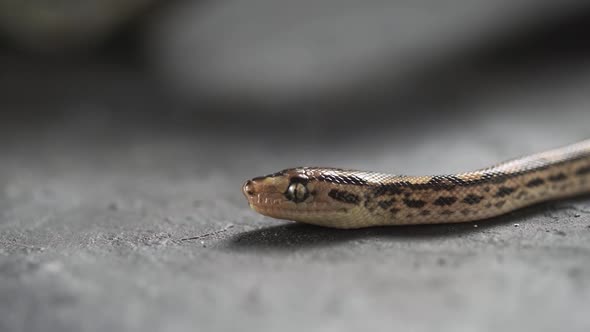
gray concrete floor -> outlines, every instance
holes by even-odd
[[[239,189],[245,179],[295,165],[327,165],[415,174],[452,172],[477,168],[506,159],[587,138],[590,121],[590,70],[578,70],[562,75],[531,75],[524,79],[507,79],[491,88],[470,86],[476,98],[428,103],[419,108],[386,112],[344,112],[335,124],[327,120],[316,121],[312,114],[276,116],[195,110],[193,115],[174,111],[139,74],[99,69],[94,73],[63,74],[55,85],[55,71],[17,68],[1,79],[6,120],[2,120],[0,178],[0,331],[305,331],[309,330],[498,331],[589,331],[590,322],[590,201],[587,197],[535,206],[498,219],[469,224],[380,228],[350,231],[331,230],[269,219],[250,211]],[[180,239],[202,235],[201,239],[186,241]]]

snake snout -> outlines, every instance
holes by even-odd
[[[249,180],[245,182],[242,188],[242,190],[244,194],[247,198],[249,198],[255,195],[255,191],[254,188],[255,188],[254,184],[252,180]]]

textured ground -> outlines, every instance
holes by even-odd
[[[239,189],[244,179],[298,164],[329,165],[415,174],[452,172],[482,167],[494,162],[590,137],[590,70],[531,73],[526,77],[505,77],[499,82],[459,85],[457,96],[440,101],[424,90],[424,102],[409,108],[393,107],[388,111],[344,110],[336,121],[307,112],[268,118],[249,112],[227,113],[201,109],[191,115],[175,110],[142,75],[110,67],[81,65],[84,71],[38,68],[27,66],[7,66],[1,79],[3,117],[0,138],[0,331],[190,331],[232,330],[265,331],[349,330],[480,331],[526,330],[535,331],[588,331],[590,324],[590,199],[582,198],[533,207],[496,220],[472,224],[337,231],[276,221],[257,215],[247,207]],[[199,239],[184,242],[182,238],[202,235]]]

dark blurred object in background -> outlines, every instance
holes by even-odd
[[[2,0],[0,4],[0,31],[7,41],[5,45],[30,52],[66,56],[101,45],[126,49],[152,73],[156,73],[159,83],[175,97],[201,110],[203,103],[259,110],[301,111],[301,105],[318,105],[313,110],[329,112],[360,98],[360,105],[372,104],[426,91],[423,84],[433,84],[428,89],[447,88],[460,80],[469,81],[480,80],[465,75],[494,74],[489,63],[476,63],[499,50],[516,46],[517,52],[528,51],[524,44],[538,39],[550,49],[561,47],[543,28],[562,25],[590,9],[590,5],[582,1],[531,0],[516,2],[507,0],[391,1],[371,0],[361,2],[328,0],[295,2],[263,0],[235,1],[161,1],[147,0],[95,1],[91,0],[54,2]],[[571,39],[571,32],[557,33],[558,39]],[[532,60],[543,53],[534,51],[527,56]]]
[[[466,61],[464,54],[481,48],[500,47],[503,40],[556,21],[567,21],[567,17],[589,7],[588,3],[577,1],[530,0],[517,2],[509,0],[392,1],[372,0],[367,1],[315,0],[296,1],[251,0],[246,1],[182,2],[170,7],[155,20],[148,36],[149,51],[146,56],[187,99],[197,100],[202,97],[219,101],[252,102],[258,105],[273,105],[283,109],[303,100],[347,100],[368,96],[391,97],[406,91],[416,76],[435,66],[447,67],[457,61]],[[444,76],[435,78],[445,86],[449,77],[460,73],[446,72]]]
[[[0,33],[16,47],[23,48],[29,51],[45,53],[52,53],[92,48],[106,40],[132,18],[145,10],[155,0],[65,0],[59,1],[23,0],[0,0]]]

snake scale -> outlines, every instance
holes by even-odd
[[[546,201],[575,196],[590,192],[590,139],[575,144],[509,161],[476,171],[449,175],[425,176],[407,176],[386,174],[375,172],[316,167],[303,167],[287,169],[279,172],[247,181],[243,186],[243,193],[254,210],[266,216],[329,227],[349,229],[375,226],[450,223],[477,221],[501,215],[523,207]]]

